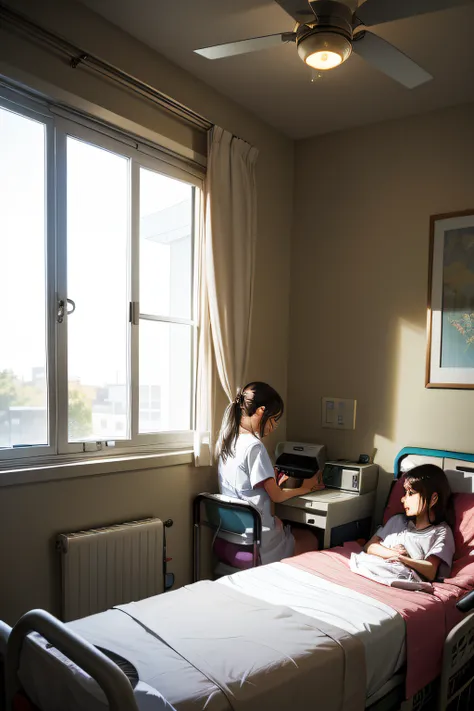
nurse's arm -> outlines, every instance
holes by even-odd
[[[317,474],[313,477],[306,480],[306,486],[299,487],[294,489],[281,489],[277,484],[275,478],[268,478],[262,484],[273,503],[281,503],[291,498],[298,496],[304,495],[321,488]]]

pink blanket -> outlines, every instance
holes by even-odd
[[[461,620],[461,614],[455,609],[455,602],[466,591],[454,583],[434,583],[435,594],[410,591],[385,586],[351,572],[349,568],[350,553],[362,551],[358,543],[352,542],[330,550],[309,553],[286,559],[282,562],[305,570],[338,584],[374,598],[388,605],[402,615],[406,624],[406,652],[407,660],[406,697],[409,698],[440,674],[444,641],[451,628]]]

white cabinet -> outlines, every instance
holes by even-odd
[[[375,491],[360,495],[343,492],[336,490],[327,489],[291,499],[282,504],[276,504],[275,509],[275,514],[284,521],[300,523],[323,531],[324,548],[342,544],[346,540],[354,540],[360,537],[368,538],[375,504]]]

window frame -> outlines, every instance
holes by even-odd
[[[35,463],[57,463],[62,460],[99,458],[127,454],[181,451],[190,449],[194,439],[197,341],[198,335],[197,260],[202,236],[203,178],[201,166],[196,166],[195,170],[184,160],[168,155],[157,147],[139,143],[139,139],[111,126],[36,99],[30,99],[0,85],[0,106],[44,123],[46,127],[45,155],[46,161],[46,214],[47,228],[46,287],[45,291],[46,315],[49,428],[49,445],[43,445],[0,449],[0,468]],[[73,137],[125,157],[129,160],[129,234],[128,295],[132,317],[133,304],[139,304],[139,197],[139,175],[141,167],[184,182],[193,187],[193,229],[191,289],[191,319],[142,315],[137,307],[138,322],[143,318],[174,323],[185,323],[191,327],[191,365],[190,430],[139,434],[139,355],[138,351],[139,327],[129,318],[127,354],[129,377],[128,407],[130,422],[130,439],[123,440],[115,439],[113,449],[103,441],[95,449],[95,440],[73,443],[68,442],[67,314],[62,324],[57,324],[57,304],[60,299],[74,298],[67,290],[67,169],[66,158],[67,136]]]
[[[45,253],[45,287],[44,294],[45,316],[45,346],[47,385],[47,418],[48,444],[41,445],[21,446],[9,448],[0,448],[0,463],[4,460],[11,460],[15,462],[26,458],[43,457],[50,457],[57,452],[57,432],[56,428],[57,414],[56,391],[56,352],[54,343],[55,323],[55,315],[53,310],[55,289],[55,254],[56,232],[55,209],[55,169],[53,157],[54,153],[54,124],[53,117],[46,111],[39,110],[35,103],[22,98],[20,102],[13,92],[0,90],[0,107],[6,110],[43,124],[45,128],[44,155],[45,161],[45,241],[44,245]]]
[[[191,363],[190,422],[191,430],[174,431],[162,434],[163,440],[169,443],[174,438],[182,441],[183,446],[191,446],[194,440],[195,416],[196,367],[197,361],[197,304],[198,298],[196,269],[199,238],[196,238],[196,227],[199,223],[197,212],[199,202],[196,198],[196,188],[202,187],[196,179],[194,183],[187,179],[183,181],[182,171],[172,167],[173,173],[167,172],[167,176],[193,185],[193,226],[193,232],[191,266],[191,319],[143,314],[139,307],[140,234],[139,221],[139,204],[140,168],[144,168],[153,172],[160,172],[156,170],[157,161],[151,161],[149,156],[141,155],[139,160],[132,161],[132,171],[135,171],[136,179],[134,183],[132,174],[132,183],[138,190],[132,198],[132,303],[138,304],[137,314],[138,328],[134,328],[132,322],[132,371],[131,375],[132,431],[132,440],[136,439],[145,445],[151,444],[156,440],[157,434],[147,433],[139,433],[139,326],[141,319],[156,322],[189,325],[191,329]],[[134,363],[136,367],[135,372],[133,368]]]

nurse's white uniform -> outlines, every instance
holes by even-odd
[[[234,456],[228,456],[224,463],[220,456],[218,466],[219,486],[221,494],[248,501],[258,508],[262,521],[262,541],[260,551],[261,560],[262,564],[272,563],[293,555],[294,551],[294,539],[288,526],[284,526],[280,520],[271,513],[271,500],[263,486],[256,486],[270,478],[275,478],[273,466],[266,449],[262,442],[251,433],[239,434],[236,442]]]

